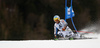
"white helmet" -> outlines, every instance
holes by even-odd
[[[56,14],[53,18],[54,22],[55,20],[59,20],[60,22],[60,17],[57,15]]]

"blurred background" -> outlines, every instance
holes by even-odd
[[[57,14],[58,15],[63,19],[65,18],[65,0],[0,0],[0,40],[42,40],[53,39],[53,24],[54,26],[53,16]],[[90,23],[94,23],[98,21],[99,21],[100,17],[100,0],[73,0],[73,8],[75,13],[74,22],[78,30],[82,29],[83,28],[88,24]],[[74,29],[70,19],[67,20],[69,26],[72,30]],[[68,0],[68,6],[70,6],[70,0]]]

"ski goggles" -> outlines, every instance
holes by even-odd
[[[56,18],[54,18],[54,21],[60,21],[60,19]]]

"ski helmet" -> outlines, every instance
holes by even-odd
[[[53,19],[54,21],[59,20],[60,22],[60,17],[57,15],[55,15]]]

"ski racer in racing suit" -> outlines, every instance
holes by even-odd
[[[72,30],[67,26],[69,24],[66,22],[64,21],[66,20],[60,19],[61,18],[57,15],[55,15],[53,19],[55,23],[54,26],[54,35],[56,39],[57,35],[61,36],[65,38],[66,36],[73,37],[75,36]],[[58,32],[58,30],[59,30],[59,31]]]

